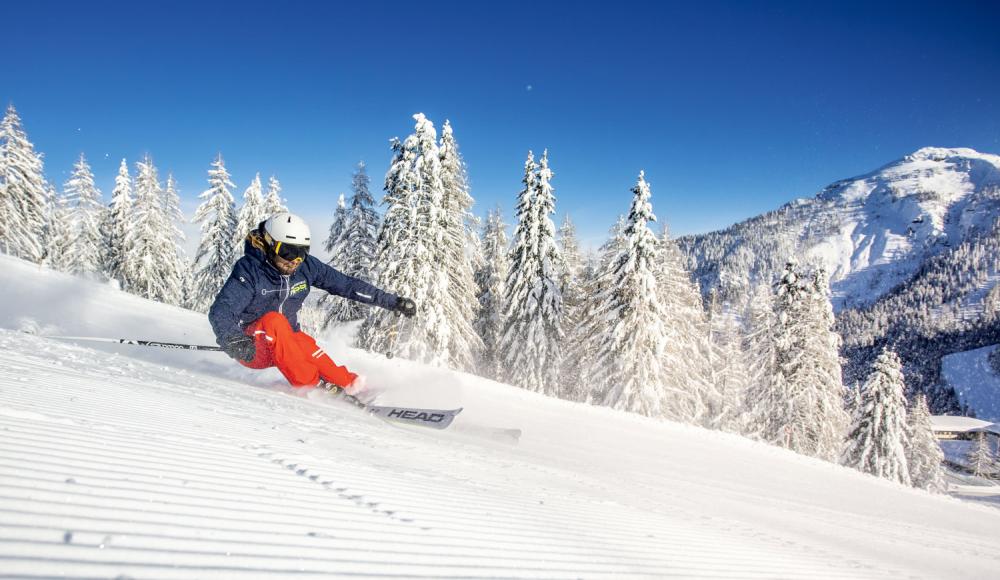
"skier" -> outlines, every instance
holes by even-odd
[[[245,255],[237,261],[230,276],[220,291],[209,311],[209,318],[219,345],[230,357],[249,368],[260,369],[276,366],[293,387],[313,387],[323,381],[328,388],[339,387],[352,396],[365,390],[365,378],[335,363],[311,337],[299,329],[297,314],[312,286],[345,298],[382,307],[412,317],[416,312],[415,301],[385,292],[359,279],[347,276],[309,254],[310,230],[303,218],[284,212],[273,215],[248,234],[244,244]]]

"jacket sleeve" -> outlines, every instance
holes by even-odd
[[[396,295],[384,291],[360,279],[346,275],[312,256],[307,258],[314,273],[312,285],[335,295],[359,302],[376,305],[386,309],[391,309],[395,306],[398,299]]]
[[[254,294],[254,281],[248,269],[238,262],[217,296],[209,311],[208,318],[216,336],[217,342],[220,346],[230,337],[243,334],[240,316],[252,301]]]

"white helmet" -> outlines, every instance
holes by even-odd
[[[304,261],[308,255],[311,238],[309,226],[302,218],[287,212],[282,212],[272,216],[264,222],[264,236],[268,249],[268,260],[277,265],[275,258],[279,257],[284,260],[298,264]]]
[[[274,215],[267,219],[264,224],[264,229],[274,242],[280,242],[284,244],[288,244],[300,246],[310,246],[311,235],[308,224],[300,217],[287,212],[283,212]]]

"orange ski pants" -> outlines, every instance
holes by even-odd
[[[293,387],[317,386],[320,378],[341,387],[347,387],[358,375],[336,364],[315,341],[312,337],[302,332],[295,332],[284,315],[277,312],[269,312],[246,328],[245,333],[255,339],[256,357],[249,362],[240,361],[244,366],[255,369],[277,367]]]

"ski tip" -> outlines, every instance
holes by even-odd
[[[522,432],[520,428],[507,428],[478,425],[461,425],[455,429],[460,433],[467,435],[491,440],[503,443],[513,444],[517,444],[521,438]]]

